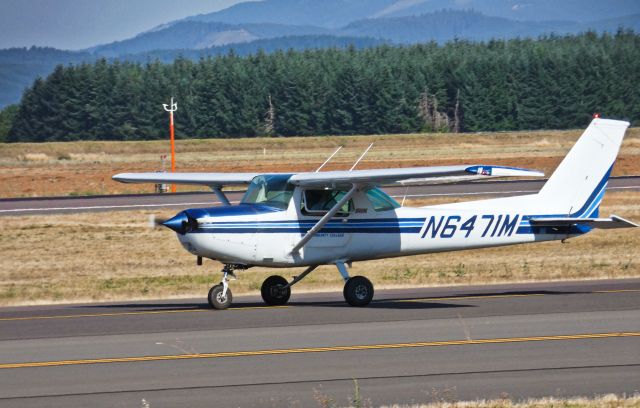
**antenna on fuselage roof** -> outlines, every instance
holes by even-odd
[[[343,146],[339,146],[320,166],[315,172],[317,173],[337,154],[339,150],[341,150]]]
[[[371,148],[372,147],[374,143],[371,143],[358,159],[349,170],[350,171],[354,170],[354,169],[357,165],[364,157]]]

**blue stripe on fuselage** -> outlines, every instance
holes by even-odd
[[[358,219],[343,221],[331,221],[318,232],[320,233],[418,233],[424,224],[425,218],[387,218],[383,219]],[[199,229],[193,232],[202,233],[296,233],[305,233],[317,223],[317,220],[285,220],[281,221],[235,221],[202,223]]]

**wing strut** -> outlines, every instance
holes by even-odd
[[[293,248],[290,253],[291,254],[298,252],[313,236],[326,225],[329,221],[339,210],[353,195],[358,189],[358,184],[352,184],[352,188],[331,208],[331,210],[324,215],[303,237]]]
[[[214,186],[210,186],[211,190],[215,193],[218,199],[222,204],[224,206],[231,206],[230,202],[226,196],[222,191],[220,186],[218,186],[212,185]]]

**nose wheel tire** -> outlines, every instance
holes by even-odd
[[[360,307],[368,305],[372,300],[374,293],[373,285],[366,277],[360,276],[355,276],[350,278],[349,278],[345,284],[343,292],[346,302],[350,305]]]
[[[211,307],[215,309],[222,310],[227,309],[231,305],[232,301],[232,295],[231,291],[228,287],[226,293],[223,297],[224,288],[222,284],[219,284],[212,287],[209,292],[208,297],[208,302]]]
[[[284,288],[288,283],[286,279],[281,276],[274,275],[266,278],[261,287],[261,294],[264,301],[267,305],[275,306],[278,305],[283,305],[287,303],[290,297],[291,293],[290,287]]]

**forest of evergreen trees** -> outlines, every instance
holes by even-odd
[[[434,43],[403,47],[383,46],[365,49],[331,49],[262,53],[241,57],[234,54],[194,61],[179,58],[172,64],[98,61],[94,63],[58,67],[48,78],[38,80],[24,93],[7,136],[8,141],[123,140],[166,138],[167,116],[161,106],[173,96],[177,99],[176,130],[178,137],[224,138],[275,135],[371,134],[428,131],[473,131],[577,128],[585,126],[594,112],[601,112],[604,116],[631,119],[637,125],[640,118],[640,35],[621,31],[614,35],[587,33],[577,36],[549,37],[476,43],[456,41],[440,46]]]

